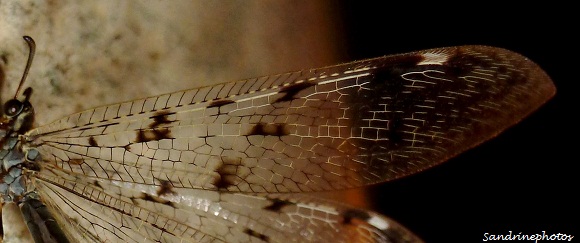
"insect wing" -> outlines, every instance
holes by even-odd
[[[66,214],[59,213],[59,221],[68,226],[66,230],[69,238],[79,242],[119,241],[132,242],[154,241],[169,242],[369,242],[422,242],[418,238],[397,223],[385,217],[372,212],[318,199],[308,195],[290,194],[251,195],[195,189],[189,190],[187,195],[177,190],[174,194],[157,197],[154,192],[143,192],[138,185],[127,184],[119,186],[105,180],[88,182],[85,178],[74,178],[61,172],[56,172],[54,179],[42,178],[41,188],[42,196],[53,212],[70,212]],[[58,186],[47,182],[52,180],[57,181]]]
[[[86,203],[94,204],[97,197],[83,191],[86,187],[108,194],[113,199],[97,203],[102,211],[125,216],[114,219],[135,221],[124,226],[136,232],[145,227],[162,232],[177,232],[159,221],[151,221],[127,209],[137,202],[155,217],[166,217],[198,231],[201,225],[173,218],[188,210],[177,207],[182,197],[191,197],[203,191],[219,207],[226,205],[225,196],[246,193],[248,198],[263,193],[291,193],[347,189],[390,180],[429,168],[489,139],[529,114],[551,97],[555,90],[548,76],[534,63],[516,53],[497,48],[478,46],[465,46],[429,50],[407,54],[388,56],[322,68],[221,84],[97,108],[72,115],[31,131],[26,136],[27,141],[41,152],[43,160],[37,183],[67,201],[66,192],[88,199]],[[262,231],[242,231],[251,238],[283,241],[267,231]],[[83,215],[79,208],[68,213],[65,220],[78,222]],[[204,219],[209,211],[195,215]],[[216,221],[216,225],[229,225],[224,221]],[[150,239],[148,234],[134,233]],[[244,224],[234,222],[234,228]],[[263,209],[256,216],[264,215]]]

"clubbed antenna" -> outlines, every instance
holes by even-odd
[[[25,81],[32,63],[35,53],[36,46],[34,40],[29,36],[23,36],[23,38],[27,43],[29,47],[29,55],[26,66],[17,90],[15,94],[14,100],[18,98],[17,97],[24,82]]]

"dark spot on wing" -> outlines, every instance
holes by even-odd
[[[269,239],[269,237],[263,234],[262,234],[250,229],[245,229],[243,232],[251,236],[252,237],[254,237],[266,242],[270,242]]]
[[[372,70],[365,88],[356,90],[352,101],[358,105],[354,111],[358,112],[361,114],[367,114],[366,112],[362,112],[362,110],[375,109],[378,107],[370,107],[380,104],[385,104],[386,101],[381,99],[385,97],[390,97],[394,100],[390,103],[395,103],[393,107],[394,107],[406,101],[397,99],[400,94],[407,90],[406,86],[410,83],[401,76],[412,71],[422,71],[429,67],[424,65],[418,66],[417,64],[421,62],[424,58],[421,54],[411,54],[409,55],[403,55],[390,58],[387,63]],[[363,79],[367,79],[365,76]]]
[[[285,200],[277,199],[271,199],[272,204],[266,207],[264,207],[264,210],[280,213],[284,207],[294,205],[296,204]]]
[[[171,132],[170,128],[166,127],[160,127],[161,125],[174,123],[172,122],[176,122],[168,119],[168,116],[175,114],[175,112],[163,111],[159,111],[149,118],[153,120],[153,121],[149,126],[150,129],[141,129],[137,130],[137,134],[136,143],[142,143],[152,141],[158,141],[164,139],[168,139],[172,138],[170,134]]]
[[[160,196],[166,195],[169,194],[176,194],[175,190],[174,192],[173,190],[173,186],[170,181],[164,180],[160,180],[160,186],[158,190],[157,191],[157,195]]]
[[[350,209],[345,211],[344,211],[342,215],[343,219],[342,223],[345,224],[355,224],[357,220],[358,221],[362,221],[366,222],[370,219],[370,215],[366,212],[361,210],[354,209]]]
[[[151,202],[158,203],[162,204],[167,205],[174,208],[176,207],[173,202],[157,197],[155,197],[145,193],[140,193],[142,194],[138,197],[130,197],[130,198],[135,205],[138,205],[138,199]]]
[[[69,164],[80,165],[84,163],[84,160],[82,159],[70,159],[68,162]]]
[[[164,139],[171,139],[171,132],[170,128],[155,128],[153,129],[149,129],[145,130],[141,129],[137,130],[137,136],[135,142],[138,143],[143,143],[151,141],[158,141]]]
[[[403,118],[408,115],[407,111],[416,109],[417,100],[424,100],[430,98],[428,92],[424,95],[419,93],[409,94],[415,91],[408,88],[409,81],[404,79],[402,75],[413,72],[420,72],[434,67],[430,65],[418,65],[425,57],[421,54],[406,54],[404,55],[387,57],[382,64],[369,71],[371,75],[359,78],[364,88],[350,90],[351,94],[349,102],[350,111],[347,115],[352,122],[351,130],[356,135],[367,139],[357,141],[356,146],[363,149],[357,153],[370,155],[365,158],[365,164],[369,165],[380,156],[385,155],[389,150],[394,151],[400,149],[405,145],[404,140],[406,136],[405,129],[408,129]],[[377,165],[385,165],[384,162]],[[371,168],[377,166],[373,164]]]
[[[492,59],[486,59],[476,56],[472,53],[463,53],[459,51],[449,57],[449,58],[445,64],[445,68],[446,68],[445,72],[449,77],[454,78],[465,76],[471,72],[477,67],[488,69],[493,65]]]
[[[94,147],[98,147],[98,144],[93,136],[90,136],[88,141],[90,146]]]
[[[229,187],[235,185],[235,180],[232,178],[228,176],[220,174],[220,177],[215,180],[214,183],[214,184],[218,190],[225,190]]]
[[[386,64],[382,67],[377,68],[373,75],[371,82],[376,83],[393,82],[393,80],[400,79],[401,75],[419,66],[417,64],[424,60],[423,56],[419,54],[412,54],[410,55],[405,55],[394,57],[392,58],[391,62]]]
[[[174,122],[176,122],[168,119],[168,116],[175,114],[175,112],[163,111],[159,111],[154,114],[154,115],[150,117],[154,121],[148,126],[151,128],[156,128],[162,125],[166,124],[170,124]]]
[[[314,83],[305,81],[306,82],[297,83],[286,86],[281,88],[280,93],[285,94],[274,102],[279,102],[290,101],[294,99],[295,99],[295,95],[301,91],[302,91],[317,84]]]
[[[257,123],[259,124],[255,124],[255,125],[249,133],[248,136],[252,135],[273,136],[277,136],[279,137],[282,136],[290,134],[286,128],[285,124],[277,124]]]
[[[100,184],[98,181],[94,181],[93,184],[95,186],[101,189],[104,189]]]
[[[234,186],[238,184],[237,180],[238,178],[237,173],[238,167],[242,161],[238,158],[221,157],[222,163],[220,167],[216,171],[219,176],[214,182],[214,184],[218,190],[227,190],[230,186]]]
[[[220,107],[228,104],[235,103],[234,101],[227,99],[218,99],[211,101],[207,108]]]

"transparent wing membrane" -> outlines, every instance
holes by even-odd
[[[58,209],[75,213],[71,223],[79,226],[86,233],[74,235],[71,231],[72,238],[85,242],[85,235],[104,241],[116,241],[120,238],[130,242],[141,242],[147,239],[159,239],[163,242],[253,242],[257,240],[268,242],[296,241],[329,242],[386,242],[389,235],[396,234],[410,240],[414,239],[412,235],[396,223],[374,213],[348,207],[297,194],[244,195],[237,193],[220,192],[196,189],[182,190],[171,195],[157,197],[155,192],[136,189],[140,186],[126,184],[121,187],[105,180],[89,182],[79,178],[71,178],[65,182],[66,175],[57,175],[44,189],[50,193],[44,196],[56,201],[50,205],[61,205]],[[369,223],[365,221],[370,218],[374,219]],[[50,183],[66,186],[55,186]],[[79,190],[74,187],[84,188]]]
[[[410,242],[420,241],[396,222],[372,212],[318,199],[300,192],[342,190],[391,180],[427,169],[487,140],[519,121],[549,99],[556,92],[550,79],[535,63],[520,55],[503,49],[480,46],[461,46],[388,56],[321,68],[220,84],[101,107],[68,116],[25,133],[26,146],[36,148],[43,158],[32,180],[44,202],[72,241],[141,242],[145,241],[176,242]]]

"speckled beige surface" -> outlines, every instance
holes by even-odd
[[[0,54],[6,62],[2,65],[6,74],[6,83],[2,88],[3,97],[12,96],[27,58],[27,48],[21,36],[30,34],[37,42],[37,53],[26,86],[32,86],[35,92],[32,101],[37,111],[37,120],[40,125],[62,116],[100,105],[160,94],[193,87],[335,63],[340,39],[331,28],[334,24],[332,7],[319,2],[305,1],[231,1],[224,2],[200,1],[0,1]]]
[[[28,35],[35,39],[37,46],[36,55],[25,87],[31,86],[34,90],[31,101],[35,108],[37,125],[45,124],[60,117],[97,106],[223,82],[333,64],[342,59],[342,37],[336,30],[341,28],[336,8],[327,2],[302,0],[266,1],[30,1],[0,1],[0,73],[4,80],[1,91],[3,101],[13,96],[26,62],[28,49],[21,36]]]

